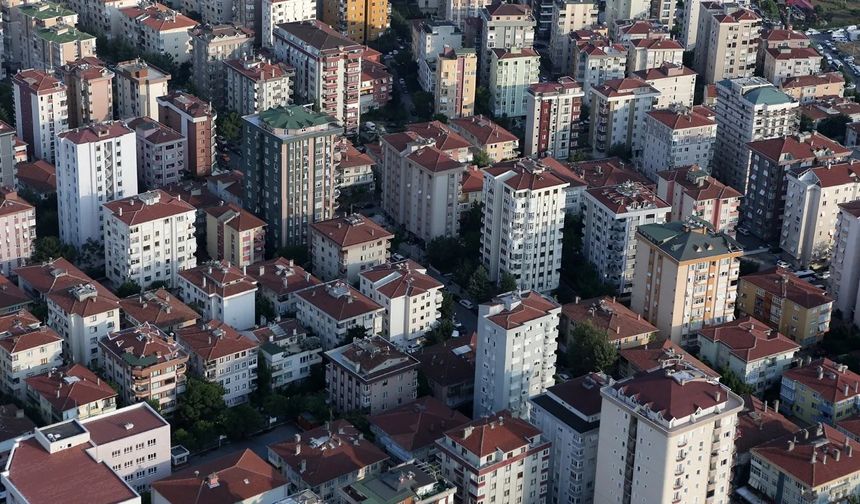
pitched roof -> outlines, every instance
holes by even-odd
[[[610,80],[605,82],[601,85],[595,87],[591,90],[603,96],[608,98],[635,94],[636,90],[645,90],[643,92],[659,94],[657,90],[645,82],[637,79],[629,78]]]
[[[157,189],[109,202],[102,206],[116,219],[130,227],[183,214],[196,212],[196,208],[180,198],[175,197],[160,189]]]
[[[99,314],[119,308],[118,298],[99,283],[93,280],[64,258],[59,258],[49,262],[22,267],[15,269],[15,274],[38,293],[56,303],[64,312],[84,317]]]
[[[798,87],[803,87],[841,83],[845,82],[844,76],[838,72],[829,72],[821,74],[797,76],[786,78],[781,84],[782,89],[788,89]]]
[[[153,490],[170,503],[177,504],[230,504],[252,500],[266,493],[281,487],[286,487],[289,483],[277,470],[249,449],[244,449],[203,464],[187,468],[152,484]]]
[[[23,212],[32,214],[35,218],[35,207],[18,195],[15,191],[8,187],[0,187],[0,216],[7,216],[21,213]],[[22,219],[27,216],[18,216],[17,219]]]
[[[8,404],[0,405],[0,442],[2,442],[34,432],[36,428],[36,424],[31,419],[27,417],[23,409],[12,403]]]
[[[352,142],[345,140],[346,148],[341,153],[341,158],[337,165],[339,169],[349,168],[373,165],[376,163],[373,160],[368,154],[361,152],[353,146]]]
[[[677,344],[668,339],[663,341],[653,341],[637,347],[619,350],[620,357],[625,360],[634,372],[642,372],[662,368],[663,363],[677,359],[688,362],[711,377],[720,377],[719,373],[713,370],[684,350]]]
[[[39,319],[26,310],[22,310],[15,313],[0,317],[0,345],[7,353],[12,354],[63,341],[61,337],[51,328],[43,325]]]
[[[837,142],[816,132],[795,136],[786,136],[754,141],[747,144],[750,150],[775,162],[782,163],[794,163],[799,164],[805,161],[822,160],[835,157],[846,157],[851,154],[851,150],[841,145]]]
[[[120,306],[124,314],[136,324],[148,322],[164,330],[171,327],[191,322],[196,322],[200,317],[198,313],[184,303],[176,296],[161,287],[160,289],[147,291],[140,294],[135,294],[119,300]]]
[[[531,8],[524,4],[512,3],[507,3],[499,1],[483,7],[490,16],[531,16]]]
[[[581,84],[569,76],[562,76],[556,81],[551,81],[534,83],[529,86],[528,92],[532,94],[542,96],[547,95],[572,94],[582,96],[583,93]]]
[[[479,457],[484,457],[497,451],[510,452],[530,445],[533,438],[540,436],[541,431],[524,420],[513,417],[506,409],[497,413],[492,417],[486,417],[475,420],[463,426],[451,429],[444,436],[469,452]]]
[[[611,157],[603,159],[573,163],[570,168],[574,175],[582,180],[583,184],[590,188],[594,188],[618,185],[628,181],[638,182],[647,185],[652,184],[649,180],[635,170],[619,158],[615,157]]]
[[[177,360],[183,362],[187,360],[188,355],[183,348],[156,326],[145,320],[142,324],[111,333],[101,338],[100,345],[102,352],[109,352],[113,354],[132,368],[144,368]]]
[[[60,81],[42,70],[28,69],[26,70],[21,70],[11,78],[14,84],[27,89],[32,93],[41,94],[48,94],[61,91],[66,92],[66,86]]]
[[[567,185],[566,181],[561,179],[552,168],[545,164],[544,159],[521,158],[499,162],[483,170],[487,175],[497,178],[508,174],[512,174],[503,180],[506,185],[515,191],[524,190],[536,191],[556,187],[560,188]]]
[[[31,302],[31,298],[21,289],[14,283],[6,277],[0,274],[0,312],[4,311],[4,310],[24,304],[28,304]]]
[[[605,331],[609,341],[615,341],[645,334],[655,333],[659,330],[642,317],[611,297],[604,296],[595,298],[580,300],[562,305],[562,315],[576,324],[587,323],[596,328]]]
[[[475,139],[479,146],[491,145],[509,142],[519,142],[517,137],[488,118],[482,115],[455,118],[450,120],[450,124],[454,127]]]
[[[435,145],[438,149],[447,153],[456,149],[467,149],[472,146],[469,141],[464,138],[449,126],[437,120],[421,123],[413,123],[406,126],[406,131],[417,134],[422,138],[435,140]]]
[[[658,176],[662,179],[679,185],[684,188],[684,193],[691,197],[695,201],[719,200],[742,197],[743,195],[731,187],[724,184],[717,179],[711,176],[697,165],[692,165],[675,169],[658,172]]]
[[[809,168],[801,172],[797,176],[799,177],[806,173],[812,173],[816,180],[816,185],[826,188],[860,183],[860,161],[852,159],[847,162]]]
[[[173,10],[166,6],[156,2],[147,4],[143,4],[139,6],[134,6],[118,9],[123,15],[140,23],[157,32],[177,31],[185,31],[198,25],[197,22],[178,11]]]
[[[234,71],[255,82],[264,82],[269,80],[280,79],[295,74],[294,68],[284,63],[271,61],[260,57],[252,57],[243,59],[233,59],[224,61],[225,65]]]
[[[214,320],[178,329],[175,334],[179,342],[191,352],[195,353],[204,361],[210,361],[238,353],[255,351],[259,347],[259,343],[246,336],[222,321]]]
[[[801,48],[787,48],[781,47],[779,48],[768,48],[766,51],[770,56],[778,60],[801,59],[817,58],[821,59],[822,56],[813,48],[809,47]]]
[[[483,186],[483,170],[475,166],[469,166],[463,173],[461,181],[461,191],[463,194],[476,193],[482,192]]]
[[[838,363],[826,358],[821,358],[804,365],[786,370],[783,374],[784,379],[791,380],[804,385],[815,392],[826,401],[833,403],[849,400],[854,400],[860,393],[860,375],[848,369],[846,365]]]
[[[448,430],[462,425],[469,422],[469,418],[457,411],[451,409],[442,402],[433,397],[426,396],[417,399],[413,402],[368,418],[371,428],[376,429],[382,432],[400,447],[409,452],[430,446]]]
[[[335,280],[325,283],[316,285],[295,293],[299,298],[319,309],[324,313],[338,321],[348,320],[372,312],[384,309],[372,300],[341,280]]]
[[[614,214],[621,214],[634,211],[651,210],[670,210],[670,205],[661,199],[647,186],[638,182],[629,181],[615,186],[607,186],[589,189],[585,192]]]
[[[242,232],[260,228],[266,226],[266,222],[259,218],[249,211],[233,203],[226,203],[222,205],[207,207],[204,211],[217,220],[221,226],[225,225],[237,231]]]
[[[277,28],[301,40],[310,46],[320,51],[344,49],[348,51],[355,50],[362,50],[359,44],[345,37],[323,22],[316,20],[309,20],[305,21],[277,24]]]
[[[779,42],[796,40],[799,41],[807,41],[810,39],[802,32],[786,29],[771,29],[763,34],[761,38],[766,41],[771,42]]]
[[[159,105],[169,105],[192,117],[198,118],[211,116],[216,113],[210,104],[195,96],[181,91],[173,91],[156,99]]]
[[[742,454],[748,453],[751,449],[768,441],[793,433],[798,430],[798,426],[777,411],[774,404],[770,407],[755,396],[748,395],[744,396],[744,410],[738,415],[737,432],[735,439],[735,449],[737,453]]]
[[[789,352],[798,350],[801,346],[770,327],[750,316],[745,316],[725,323],[702,327],[697,332],[698,336],[725,346],[731,354],[746,363]]]
[[[528,47],[522,48],[494,48],[491,50],[496,59],[500,60],[522,58],[539,58],[540,55],[535,49]]]
[[[586,374],[552,386],[547,389],[547,393],[555,397],[564,402],[567,407],[574,409],[585,416],[593,416],[599,414],[601,410],[602,398],[600,392],[601,387],[608,384],[611,380],[608,376],[598,373],[588,373]]]
[[[667,78],[672,78],[672,79],[683,76],[690,76],[697,75],[695,71],[680,64],[676,64],[671,62],[664,62],[661,66],[634,72],[631,77],[645,81],[649,81]]]
[[[716,121],[707,115],[701,114],[696,110],[685,110],[659,109],[647,112],[647,115],[664,125],[673,130],[677,130],[706,127],[712,126],[716,127]]]
[[[696,227],[691,223],[675,221],[661,224],[647,224],[638,227],[637,234],[649,241],[666,255],[679,262],[694,261],[700,261],[709,258],[730,255],[738,258],[742,253],[742,248],[740,244],[729,236],[723,233],[715,233],[706,226]]]
[[[346,248],[367,243],[393,238],[393,234],[377,224],[371,219],[360,214],[350,215],[312,223],[311,228],[314,232],[342,248]]]
[[[420,369],[430,382],[442,385],[453,385],[474,382],[475,368],[474,346],[470,346],[470,338],[464,337],[450,339],[442,343],[424,347],[414,355],[421,362]]]
[[[418,149],[407,156],[407,158],[428,171],[435,173],[451,170],[462,169],[463,165],[444,151],[432,146],[429,146]]]
[[[296,292],[305,288],[322,283],[319,279],[304,270],[301,266],[295,265],[293,261],[282,257],[253,264],[247,268],[248,275],[255,279],[260,287],[281,296]]]
[[[484,317],[503,329],[508,330],[521,326],[533,320],[550,315],[555,309],[560,311],[560,307],[555,301],[536,292],[531,290],[523,292],[502,294],[490,301],[490,312]]]
[[[16,178],[19,184],[42,193],[51,193],[56,192],[57,188],[56,175],[56,170],[53,165],[43,160],[38,160],[34,162],[17,163],[16,168]]]
[[[740,282],[748,282],[762,289],[779,298],[786,298],[805,308],[811,308],[827,304],[833,301],[824,291],[799,278],[790,271],[779,267],[776,267],[745,275],[740,278]]]
[[[76,144],[83,144],[101,142],[123,136],[129,134],[133,134],[132,130],[128,128],[125,123],[118,121],[110,121],[102,123],[95,123],[75,129],[64,131],[57,134],[58,139],[66,140]]]
[[[359,276],[377,285],[373,289],[387,298],[392,299],[406,296],[410,297],[422,295],[432,290],[442,288],[443,284],[426,273],[426,268],[410,259],[397,262],[389,262],[361,272]]]
[[[137,133],[138,140],[143,139],[148,143],[155,145],[160,145],[179,142],[184,143],[185,139],[183,135],[169,127],[147,116],[145,116],[129,120],[127,125]]]
[[[140,435],[148,432],[167,427],[169,432],[169,423],[157,413],[146,403],[136,403],[111,412],[105,413],[82,420],[81,422],[89,433],[91,441],[99,445],[103,445],[118,440]]]
[[[116,393],[107,382],[102,380],[87,368],[79,364],[74,364],[47,373],[26,378],[27,388],[31,389],[49,403],[55,411],[62,413],[94,402],[116,397]]]
[[[392,343],[380,336],[376,335],[354,340],[347,344],[325,352],[325,357],[330,361],[342,367],[346,372],[354,375],[362,381],[370,382],[397,374],[405,373],[418,367],[419,361],[407,353],[400,350]]]
[[[184,270],[179,273],[180,277],[210,296],[217,296],[224,298],[250,293],[257,290],[256,281],[241,270],[225,261],[212,261],[199,265],[194,268]]]

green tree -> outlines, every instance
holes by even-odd
[[[223,398],[224,390],[221,384],[204,381],[198,378],[192,377],[187,380],[185,392],[178,397],[175,417],[177,426],[187,428],[192,427],[203,421],[209,421],[215,419],[219,419],[226,409]],[[199,426],[205,432],[205,426]]]
[[[575,377],[591,372],[598,371],[609,372],[616,361],[618,356],[616,347],[609,342],[606,332],[596,328],[588,322],[582,322],[577,324],[571,335],[570,341],[568,345],[568,362]]]
[[[261,324],[264,317],[268,324],[269,323],[273,322],[277,315],[272,301],[258,291],[255,297],[255,309],[258,323]]]
[[[820,121],[816,129],[821,134],[841,143],[844,142],[847,124],[851,122],[851,119],[842,113],[834,117],[829,117]]]
[[[242,120],[239,114],[231,111],[231,112],[219,114],[217,120],[217,132],[231,142],[236,142],[241,139],[242,129]]]
[[[77,249],[69,245],[63,244],[57,236],[44,236],[36,239],[34,246],[34,252],[31,257],[31,261],[36,263],[43,262],[61,257],[66,259],[71,262],[75,262],[78,256]]]
[[[508,272],[504,272],[501,276],[499,284],[499,288],[500,292],[509,292],[514,291],[518,289],[518,284],[514,276]]]
[[[346,337],[346,341],[349,342],[353,341],[355,339],[361,339],[366,337],[370,334],[366,327],[360,325],[356,325],[351,327],[347,330]]]
[[[297,245],[295,246],[289,246],[278,248],[273,257],[283,257],[289,259],[293,259],[294,262],[299,265],[308,265],[310,260],[308,249],[305,245]]]
[[[470,296],[479,302],[483,302],[490,298],[492,294],[492,288],[487,271],[483,265],[479,265],[472,274],[469,280],[467,290]]]
[[[721,375],[721,382],[731,389],[734,392],[740,395],[750,394],[754,393],[754,389],[749,385],[742,381],[734,372],[727,368],[723,368],[720,373]]]
[[[13,86],[10,79],[8,78],[0,82],[0,119],[14,128],[15,126],[15,116],[14,95]]]
[[[437,113],[432,115],[432,119],[440,122],[446,124],[448,123],[449,119],[445,114]]]
[[[632,157],[632,151],[624,143],[620,142],[611,146],[607,153],[607,157],[618,157],[626,161],[630,161]]]
[[[150,398],[145,401],[156,411],[156,412],[161,413],[161,406],[158,400],[157,400]]]
[[[118,287],[116,293],[118,297],[123,298],[138,294],[141,292],[141,288],[139,284],[133,280],[128,279],[122,284]]]
[[[260,356],[258,354],[257,379],[257,387],[254,393],[258,404],[263,403],[266,397],[273,393],[272,372],[265,360]]]
[[[486,151],[481,150],[476,153],[473,157],[473,163],[480,167],[484,167],[488,166],[492,164],[492,160],[489,156]]]
[[[167,281],[162,280],[158,280],[153,282],[148,285],[147,290],[169,289],[170,287]]]
[[[238,440],[245,439],[251,435],[258,432],[265,427],[266,420],[257,409],[248,404],[242,404],[228,409],[224,417],[222,425],[222,432],[232,440]]]
[[[424,337],[428,346],[446,341],[451,338],[454,328],[453,321],[449,318],[440,318],[436,324],[429,331],[425,332]]]
[[[434,100],[433,95],[422,90],[411,93],[411,97],[415,108],[414,112],[417,117],[422,120],[429,120],[433,114]]]
[[[760,268],[760,265],[757,261],[746,258],[741,258],[739,266],[739,275],[742,276],[758,272]]]
[[[441,236],[429,241],[426,247],[426,255],[428,262],[440,271],[445,272],[450,272],[455,268],[461,255],[461,245],[457,238]]]
[[[475,102],[474,109],[476,115],[485,115],[491,117],[493,116],[493,111],[491,101],[491,96],[487,88],[483,87],[477,87],[475,94]]]
[[[263,406],[264,410],[269,416],[273,416],[282,419],[286,419],[295,418],[300,413],[299,409],[300,401],[290,397],[277,393],[273,393],[266,397]]]
[[[454,315],[454,301],[452,296],[449,291],[443,289],[442,294],[443,296],[441,305],[440,306],[440,318],[444,320],[451,320]]]

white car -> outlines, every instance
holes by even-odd
[[[790,264],[786,261],[782,260],[778,260],[776,263],[776,264],[778,267],[787,269],[790,268]]]
[[[474,308],[474,303],[467,299],[460,299],[459,304],[465,308],[470,310]]]

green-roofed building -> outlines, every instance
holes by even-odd
[[[339,192],[336,187],[336,167],[339,146],[343,131],[333,117],[314,110],[307,106],[291,105],[272,109],[243,117],[243,167],[245,186],[245,207],[268,223],[267,246],[271,249],[286,246],[307,244],[308,227],[311,223],[333,217]]]
[[[94,57],[96,53],[96,37],[81,31],[73,26],[64,24],[57,24],[50,27],[38,29],[34,34],[33,43],[33,64],[35,68],[57,69],[68,63],[84,57]]]
[[[426,466],[413,463],[406,463],[391,468],[387,471],[369,478],[365,478],[339,488],[339,496],[342,502],[349,504],[400,504],[406,502],[449,502],[456,492],[456,487],[443,478],[434,476]]]
[[[748,143],[759,140],[797,134],[799,122],[796,114],[798,103],[764,79],[759,77],[749,77],[730,80],[723,80],[717,83],[716,117],[718,132],[713,161],[714,176],[722,182],[743,194],[748,193],[749,181],[750,153]]]
[[[660,330],[662,336],[682,345],[695,340],[695,332],[704,325],[722,323],[733,319],[739,271],[739,258],[744,254],[740,244],[728,235],[714,232],[699,221],[691,221],[640,225],[637,232],[637,254],[630,308],[641,315]]]
[[[36,64],[40,62],[37,52],[33,50],[32,44],[39,31],[58,25],[75,26],[79,18],[76,12],[58,3],[42,2],[20,5],[11,9],[9,15],[10,19],[4,39],[8,42],[4,59],[17,65],[21,68],[45,68]]]

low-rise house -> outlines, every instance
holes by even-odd
[[[321,338],[324,351],[348,343],[347,337],[350,330],[354,328],[362,328],[367,335],[379,334],[382,330],[382,323],[384,308],[343,281],[338,280],[309,287],[296,293],[296,317],[305,328]]]
[[[805,117],[812,123],[812,127],[817,128],[821,121],[830,118],[834,118],[843,115],[848,116],[852,122],[860,121],[860,104],[847,98],[837,97],[831,97],[809,102],[800,106],[799,111],[800,117]]]
[[[275,312],[279,315],[295,314],[296,310],[296,293],[306,288],[320,284],[320,280],[295,263],[292,259],[279,257],[274,259],[254,264],[246,270],[248,275],[257,282],[261,295],[274,305]]]
[[[32,299],[20,288],[13,282],[3,275],[0,275],[0,316],[12,314],[29,308],[32,304]]]
[[[30,418],[26,416],[24,409],[20,408],[11,402],[10,404],[0,405],[0,462],[5,467],[11,450],[19,438],[31,435],[35,432],[36,425]]]
[[[468,423],[470,419],[458,411],[453,410],[437,399],[431,396],[425,396],[410,403],[369,418],[370,430],[374,433],[376,442],[384,448],[393,458],[403,462],[415,460],[422,462],[433,462],[436,451],[435,441],[443,436],[446,431]]]
[[[412,462],[408,462],[392,467],[387,471],[341,487],[338,496],[344,504],[361,504],[369,502],[376,502],[382,504],[409,502],[414,502],[424,504],[453,504],[456,489],[451,483],[435,474],[431,469],[424,465]]]
[[[204,319],[223,321],[238,330],[246,330],[256,323],[255,304],[255,296],[258,289],[256,281],[238,268],[224,261],[212,261],[193,268],[184,270],[179,275],[179,293],[183,301],[200,312]]]
[[[744,409],[738,414],[737,429],[737,435],[735,439],[735,453],[733,464],[735,475],[735,480],[738,484],[739,473],[744,474],[743,467],[748,469],[751,459],[751,450],[769,441],[789,435],[797,431],[799,427],[779,412],[779,400],[773,401],[770,405],[749,394],[744,396]]]
[[[296,434],[294,440],[286,440],[268,446],[268,459],[288,480],[292,488],[303,490],[310,489],[327,503],[338,503],[337,490],[342,487],[382,472],[383,465],[389,458],[385,453],[368,440],[351,424],[345,420],[337,420],[300,434]]]
[[[390,342],[379,336],[371,336],[356,340],[343,346],[325,352],[327,393],[329,404],[336,410],[342,412],[362,412],[374,415],[414,401],[417,395],[417,380],[419,361],[407,353],[400,351]]]
[[[202,464],[187,468],[158,481],[152,485],[152,504],[233,504],[239,502],[272,503],[281,502],[289,496],[288,481],[273,467],[249,449],[244,449]]]
[[[188,363],[193,372],[207,381],[220,384],[224,390],[223,399],[228,407],[247,402],[250,395],[256,387],[258,351],[259,343],[242,334],[226,323],[212,320],[206,323],[180,329],[176,334],[177,340],[189,355]]]
[[[185,389],[188,354],[176,341],[154,325],[145,322],[140,325],[112,333],[102,338],[100,344],[105,376],[117,386],[117,392],[125,404],[133,404],[139,402],[147,402],[157,404],[161,413],[170,413],[175,410],[178,397]]]
[[[210,258],[224,261],[239,268],[243,268],[264,259],[265,237],[265,229],[266,223],[247,210],[233,203],[227,203],[222,205],[213,206],[206,209],[206,220],[207,252]]]
[[[394,235],[368,218],[358,214],[311,223],[310,227],[311,255],[313,270],[317,276],[326,281],[341,278],[352,284],[358,281],[360,272],[385,263],[388,259],[390,242]]]
[[[349,140],[344,140],[345,147],[340,153],[340,159],[337,163],[338,176],[341,180],[337,187],[342,191],[345,189],[350,190],[363,189],[372,193],[375,188],[375,182],[372,168],[375,164],[372,158],[367,154],[356,149]]]
[[[471,143],[475,152],[482,152],[486,153],[492,164],[517,157],[519,153],[519,140],[516,136],[487,117],[479,114],[474,116],[453,118],[448,121],[451,129],[458,133],[464,138]]]
[[[703,327],[697,331],[700,357],[719,369],[729,371],[760,394],[781,381],[782,373],[791,367],[801,346],[753,317],[746,316],[721,324]]]
[[[845,81],[843,75],[839,72],[830,72],[821,74],[792,77],[783,80],[780,86],[781,91],[803,104],[825,98],[842,97],[844,93]]]
[[[169,334],[183,327],[193,325],[199,320],[200,315],[167,290],[161,288],[133,295],[119,300],[126,326],[137,326],[148,323]]]
[[[44,374],[25,379],[28,400],[41,414],[44,421],[48,423],[76,419],[82,420],[116,410],[117,394],[108,383],[80,364],[72,365],[50,370]]]
[[[820,422],[832,425],[855,414],[860,403],[860,375],[849,370],[847,366],[825,358],[813,360],[807,357],[801,366],[787,370],[783,373],[780,394],[781,408],[786,414],[808,424]]]
[[[0,379],[4,392],[21,401],[25,399],[25,382],[26,378],[45,373],[63,364],[62,353],[62,338],[52,329],[43,325],[41,321],[25,309],[15,313],[0,316],[0,371],[2,375]]]
[[[581,324],[587,324],[605,333],[607,340],[619,349],[634,347],[646,344],[656,337],[658,329],[638,314],[632,311],[613,297],[604,296],[596,298],[586,299],[576,298],[574,302],[562,305],[561,314],[560,332],[567,347],[573,344],[573,334],[577,326]]]
[[[322,363],[322,348],[319,337],[309,335],[305,329],[294,319],[275,320],[268,325],[254,330],[250,333],[259,344],[259,357],[263,360],[271,378],[271,387],[275,389],[287,386],[301,381],[311,376],[311,366]]]
[[[454,337],[444,342],[422,348],[415,356],[420,362],[420,372],[427,380],[432,396],[441,401],[451,408],[459,408],[467,405],[473,400],[475,377],[475,344],[470,337]]]
[[[56,172],[54,165],[43,160],[37,160],[31,163],[26,161],[26,153],[25,151],[24,161],[19,161],[15,166],[15,178],[16,186],[19,191],[31,192],[43,200],[57,193]]]
[[[642,346],[619,350],[619,374],[623,377],[630,377],[639,373],[661,368],[675,361],[685,362],[700,370],[708,376],[717,378],[721,375],[703,363],[687,352],[680,346],[669,339],[661,341],[653,341]]]

